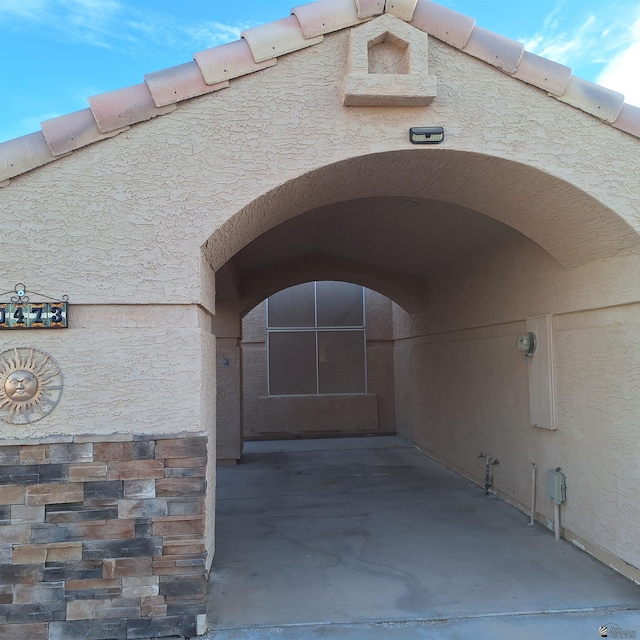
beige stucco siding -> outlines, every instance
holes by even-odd
[[[214,420],[207,394],[200,397],[200,390],[208,385],[210,395],[215,392],[209,364],[210,350],[200,347],[213,337],[202,325],[208,326],[207,315],[194,305],[174,306],[72,306],[69,315],[70,328],[62,330],[3,331],[0,335],[0,351],[28,346],[49,354],[59,366],[63,376],[64,391],[55,410],[40,421],[27,425],[3,425],[3,438],[25,438],[59,434],[163,433],[206,430],[212,427]]]
[[[75,303],[127,302],[131,295],[145,303],[212,301],[204,298],[205,278],[197,251],[214,231],[252,201],[282,184],[316,168],[364,154],[411,149],[406,136],[410,125],[443,124],[448,134],[443,148],[413,150],[417,157],[438,159],[433,168],[417,179],[407,164],[404,181],[371,184],[366,174],[348,176],[350,192],[335,195],[341,199],[381,191],[406,195],[423,191],[472,207],[519,226],[569,263],[621,250],[638,240],[612,219],[598,219],[597,211],[563,209],[560,205],[561,187],[554,202],[545,201],[536,219],[526,215],[532,176],[479,161],[465,164],[463,185],[453,174],[442,175],[440,152],[453,149],[497,156],[535,167],[546,175],[557,175],[596,198],[638,229],[638,213],[631,186],[640,170],[636,139],[616,130],[602,130],[602,123],[565,105],[548,100],[544,94],[432,39],[430,67],[439,80],[439,98],[428,108],[343,108],[340,103],[340,82],[346,67],[347,33],[338,33],[327,38],[321,50],[313,48],[281,59],[277,66],[237,81],[227,90],[181,104],[178,110],[15,179],[2,192],[3,209],[10,215],[2,225],[2,253],[14,266],[16,248],[30,244],[39,260],[6,268],[18,278],[50,291],[65,290]],[[209,248],[210,257],[228,256],[244,242],[296,212],[296,201],[306,209],[333,196],[327,184],[311,181],[298,193],[274,193],[270,198],[275,210],[266,216],[264,207],[229,221]],[[569,200],[576,195],[567,184],[563,195]],[[571,231],[574,235],[570,248],[562,239]],[[52,271],[40,269],[39,264],[56,265]],[[539,198],[546,198],[547,190],[539,188]]]
[[[407,331],[407,317],[396,311],[396,328],[401,339],[396,342],[397,415],[399,431],[439,458],[482,484],[485,462],[477,457],[483,451],[501,460],[494,470],[496,489],[525,508],[531,507],[531,463],[539,465],[537,512],[544,518],[553,518],[553,506],[544,493],[545,470],[560,467],[567,476],[567,501],[562,522],[566,530],[637,567],[640,563],[640,540],[635,532],[638,510],[634,495],[640,447],[637,425],[640,415],[637,392],[639,371],[640,307],[636,304],[615,304],[616,294],[625,300],[636,295],[630,274],[639,272],[629,257],[567,271],[558,267],[538,248],[518,243],[444,274],[433,284],[429,318],[413,319],[413,338]],[[529,411],[528,362],[515,348],[515,336],[526,331],[525,317],[547,313],[554,314],[554,359],[557,431],[531,427]]]

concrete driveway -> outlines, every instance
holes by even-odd
[[[316,639],[357,640],[472,639],[582,640],[600,637],[599,626],[609,626],[609,637],[640,637],[640,588],[565,541],[555,542],[552,533],[540,525],[529,526],[527,516],[419,452],[399,437],[373,437],[248,443],[241,465],[218,469],[217,544],[209,591],[211,637],[217,640]]]

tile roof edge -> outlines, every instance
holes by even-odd
[[[256,65],[243,64],[240,72],[227,79],[220,77],[213,78],[203,62],[206,53],[234,43],[228,43],[194,54],[195,60],[146,75],[143,84],[125,87],[89,99],[90,109],[64,115],[46,122],[41,130],[0,143],[0,188],[8,185],[11,178],[68,155],[76,150],[114,136],[141,122],[172,112],[179,103],[226,88],[232,79],[257,72],[276,64],[278,57],[322,42],[325,33],[356,27],[380,15],[391,14],[468,55],[491,65],[518,80],[546,91],[549,96],[583,111],[621,131],[640,139],[640,108],[625,103],[623,95],[572,75],[570,68],[527,51],[521,43],[476,26],[473,19],[429,0],[386,0],[383,13],[378,13],[371,1],[357,0],[318,0],[312,3],[317,16],[332,16],[326,11],[335,6],[343,6],[342,25],[336,17],[327,30],[316,35],[314,30],[306,32],[296,13],[311,11],[297,7],[285,18],[249,30],[249,40],[243,36],[237,41],[248,44]],[[116,127],[114,122],[101,125],[91,102],[112,96],[123,96],[121,105],[116,101],[115,106],[127,110],[126,98],[136,91],[140,94],[130,116],[124,118],[123,126]],[[173,75],[176,79],[175,102],[170,102],[166,96],[170,86],[166,83]],[[282,29],[282,24],[297,33],[290,42],[278,41],[278,35],[283,34],[283,39],[292,38]],[[266,59],[265,43],[277,54]],[[82,135],[70,136],[74,126],[80,126]],[[84,111],[91,111],[96,126],[83,115]],[[70,139],[66,140],[59,133],[69,127]],[[7,156],[12,148],[16,153],[15,163]],[[588,88],[593,88],[599,99],[590,98]],[[202,77],[202,84],[195,74],[197,70]],[[353,2],[353,13],[349,7],[349,2]],[[252,39],[257,52],[253,54]],[[141,95],[143,86],[146,96]]]
[[[54,156],[48,146],[43,132],[41,130],[0,143],[0,184],[7,187],[11,179],[54,161],[63,156]]]

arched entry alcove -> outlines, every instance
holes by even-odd
[[[556,176],[537,167],[482,153],[447,149],[433,149],[426,153],[420,150],[393,151],[354,157],[307,172],[277,187],[252,201],[220,227],[207,241],[205,250],[213,268],[217,270],[248,244],[273,227],[306,211],[339,202],[371,197],[424,198],[469,208],[509,225],[544,248],[566,268],[570,268],[639,248],[638,232],[629,225],[633,218],[630,212],[617,212],[571,182],[570,176]]]
[[[583,510],[614,510],[595,490],[590,454],[603,437],[585,401],[603,382],[603,372],[589,369],[578,381],[575,376],[575,361],[583,364],[587,348],[615,359],[614,369],[624,376],[624,341],[607,327],[606,315],[614,312],[626,332],[632,332],[634,293],[623,273],[638,269],[638,235],[619,213],[565,179],[533,167],[482,154],[442,149],[426,153],[407,151],[361,156],[300,175],[245,206],[207,240],[204,253],[216,271],[217,307],[213,332],[237,349],[241,317],[268,296],[286,287],[311,280],[334,279],[364,284],[397,302],[392,332],[397,432],[432,456],[479,483],[485,471],[477,455],[487,451],[502,461],[493,489],[525,510],[529,508],[531,462],[542,468],[571,466],[576,502],[565,509],[565,533],[581,544],[590,543]],[[529,363],[515,348],[516,336],[530,329],[532,323],[549,328],[544,362]],[[240,421],[228,430],[218,402],[219,456],[228,459],[241,457]],[[608,534],[602,530],[589,550],[610,562],[613,555],[603,551]],[[535,508],[539,518],[552,517],[552,506],[544,501]],[[535,422],[541,405],[550,406],[548,425]],[[616,411],[609,399],[602,397],[597,413]],[[632,425],[622,418],[610,427],[626,434]],[[224,379],[219,363],[232,351],[218,353],[219,386]]]

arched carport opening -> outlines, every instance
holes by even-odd
[[[404,378],[415,384],[416,344],[409,348],[410,340],[434,341],[424,336],[482,328],[491,333],[509,325],[509,336],[524,330],[527,317],[568,312],[592,306],[591,284],[595,271],[602,271],[614,291],[617,277],[598,266],[607,260],[623,260],[635,255],[640,245],[637,233],[612,209],[567,181],[531,166],[488,155],[444,149],[387,152],[356,157],[307,172],[252,201],[220,227],[204,245],[205,256],[216,273],[216,315],[212,326],[223,354],[218,359],[219,386],[234,378],[218,397],[218,458],[231,461],[240,457],[242,445],[241,367],[237,366],[234,376],[220,368],[238,360],[242,318],[261,301],[287,287],[313,280],[342,280],[359,284],[387,296],[397,304],[393,338],[398,340],[396,354],[396,383]],[[396,415],[400,427],[415,438],[419,415],[430,414],[417,398],[428,398],[428,391],[408,392],[404,384],[395,395],[403,400]],[[511,392],[523,408],[518,418],[526,423],[526,388]],[[527,373],[519,371],[525,388]],[[507,370],[496,362],[495,371]],[[422,369],[420,376],[434,377]]]
[[[231,327],[229,338],[240,339],[240,318],[267,297],[283,288],[311,280],[345,280],[373,288],[398,303],[393,321],[396,428],[401,435],[449,467],[480,483],[485,469],[478,457],[482,451],[501,460],[493,490],[525,510],[529,508],[531,461],[544,468],[566,465],[572,468],[576,500],[573,512],[567,507],[567,530],[587,531],[577,504],[597,512],[597,501],[591,501],[590,441],[577,434],[582,409],[570,410],[585,393],[571,378],[572,360],[583,347],[577,331],[591,310],[625,303],[625,292],[621,285],[621,269],[637,260],[638,238],[636,232],[610,208],[566,181],[535,168],[486,155],[439,150],[433,153],[395,152],[359,157],[307,173],[247,205],[207,241],[205,249],[211,265],[216,269],[217,307],[214,331],[218,336],[223,326]],[[530,318],[547,318],[557,345],[550,348],[552,379],[547,391],[562,396],[556,423],[534,425],[531,418],[541,381],[532,383],[531,367],[515,349],[515,337],[527,330]],[[538,504],[535,513],[540,520],[549,516],[550,504]],[[225,438],[219,403],[219,433]],[[236,436],[236,453],[240,457],[241,437]]]
[[[425,325],[428,315],[430,290],[436,274],[510,242],[527,242],[520,234],[502,223],[458,205],[424,198],[378,197],[345,200],[313,209],[290,219],[264,233],[241,250],[217,272],[217,317],[228,321],[241,334],[242,320],[255,306],[282,289],[314,280],[347,281],[377,292],[393,302],[396,310],[388,309],[388,331],[386,338],[392,345],[394,337],[393,322],[406,325],[412,322]],[[232,410],[226,393],[218,412]],[[225,381],[229,371],[218,370],[220,380]],[[222,459],[233,457],[233,453],[218,455]],[[384,429],[387,433],[392,426],[387,422]],[[235,455],[239,455],[239,448],[236,440]],[[556,266],[555,261],[548,256],[549,263]]]
[[[639,248],[638,232],[613,210],[570,182],[570,171],[566,177],[558,177],[535,167],[492,155],[448,149],[432,149],[426,153],[422,150],[391,151],[355,157],[304,173],[255,199],[234,215],[211,236],[205,246],[205,252],[212,267],[217,271],[248,245],[270,229],[305,212],[340,202],[373,197],[393,197],[401,199],[428,199],[467,208],[504,223],[517,230],[550,253],[567,269]]]

